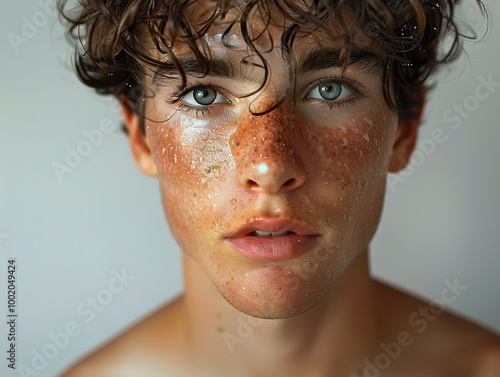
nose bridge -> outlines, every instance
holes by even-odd
[[[258,153],[259,157],[272,158],[272,157],[281,158],[285,155],[293,153],[292,145],[295,133],[294,130],[295,127],[291,116],[287,114],[281,109],[277,109],[265,115],[253,115],[250,127],[254,142],[254,150]]]
[[[306,176],[305,168],[298,149],[300,139],[299,130],[294,115],[283,108],[277,108],[269,113],[262,115],[250,115],[241,123],[233,136],[233,154],[235,158],[239,184],[248,191],[257,192],[276,193],[280,191],[291,191],[304,183]]]

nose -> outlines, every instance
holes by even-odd
[[[258,194],[264,193],[268,194],[285,193],[296,189],[305,183],[307,174],[300,152],[300,135],[298,135],[298,129],[292,117],[277,109],[268,114],[257,116],[250,116],[238,128],[232,138],[233,154],[235,158],[239,184],[247,191]]]

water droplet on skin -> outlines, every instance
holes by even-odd
[[[166,148],[163,148],[162,151],[162,155],[164,155],[166,151]]]
[[[369,134],[364,134],[363,137],[365,140],[369,142],[370,140],[369,136],[367,135]]]
[[[242,289],[244,292],[246,289],[246,287],[243,286]]]
[[[236,198],[232,198],[230,201],[231,206],[232,205],[235,205],[237,203],[237,199]]]

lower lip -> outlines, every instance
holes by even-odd
[[[305,253],[313,247],[317,239],[317,235],[303,235],[291,234],[293,235],[274,237],[244,236],[235,238],[226,238],[227,242],[240,251],[244,255],[253,259],[266,260],[282,260],[295,258]]]

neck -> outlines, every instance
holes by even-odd
[[[376,341],[374,321],[375,315],[375,291],[373,283],[370,278],[367,251],[365,251],[355,259],[329,292],[315,307],[304,313],[294,317],[285,319],[266,320],[251,317],[237,310],[224,299],[199,267],[196,262],[184,253],[185,307],[192,349],[203,362],[217,365],[234,366],[240,370],[246,366],[254,371],[263,370],[275,376],[340,375],[353,372],[352,368],[361,364],[363,359],[373,348]],[[311,365],[320,366],[321,370],[312,371],[304,368]]]

